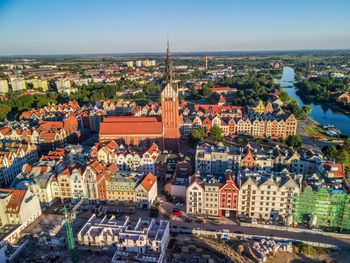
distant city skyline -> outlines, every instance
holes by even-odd
[[[260,1],[256,0],[240,1],[178,1],[174,2],[153,0],[147,1],[99,1],[83,0],[69,1],[65,0],[55,1],[33,0],[0,0],[0,55],[36,55],[81,54],[136,53],[159,53],[165,50],[167,34],[169,34],[172,52],[260,51],[265,50],[346,49],[350,49],[350,32],[348,28],[350,21],[350,1],[343,0],[331,1]]]

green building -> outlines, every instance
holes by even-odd
[[[334,227],[338,227],[342,229],[350,229],[350,195],[341,191],[323,188],[317,191],[312,190],[311,187],[307,187],[302,194],[295,197],[293,211],[293,220],[299,224],[313,224],[319,226]]]

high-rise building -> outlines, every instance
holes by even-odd
[[[136,67],[142,67],[142,62],[143,61],[140,60],[136,61]]]
[[[24,80],[20,79],[16,79],[10,82],[13,92],[14,91],[21,91],[25,89],[26,89],[26,84]]]
[[[133,61],[128,61],[127,63],[126,61],[126,66],[129,67],[131,67],[132,69],[133,65]]]
[[[8,81],[6,80],[0,80],[0,93],[6,94],[6,92],[7,94],[9,89],[8,85]]]

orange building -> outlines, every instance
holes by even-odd
[[[161,92],[161,104],[162,114],[161,119],[156,117],[107,117],[100,125],[99,141],[117,140],[127,144],[142,145],[149,147],[154,143],[158,145],[160,149],[164,149],[178,151],[180,134],[179,129],[179,109],[178,86],[173,82],[172,65],[170,55],[169,42],[168,44],[166,64],[167,69],[166,78],[166,83]]]

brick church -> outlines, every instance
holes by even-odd
[[[172,61],[170,57],[170,50],[168,42],[166,64],[166,80],[161,92],[161,107],[162,113],[161,118],[157,117],[118,116],[106,117],[100,125],[99,141],[104,141],[115,140],[124,142],[125,144],[142,145],[149,147],[152,143],[156,143],[161,149],[165,150],[179,151],[179,140],[180,136],[179,129],[179,108],[178,87],[174,82],[172,68]]]

